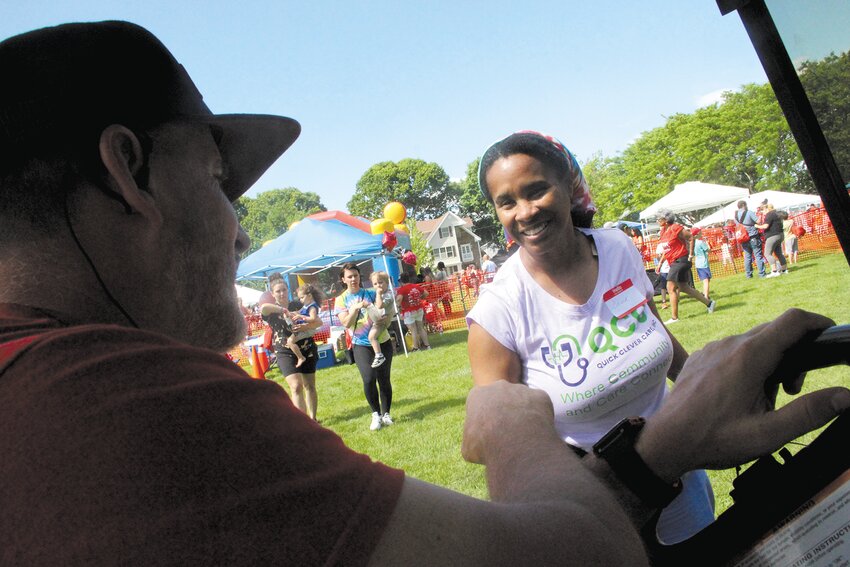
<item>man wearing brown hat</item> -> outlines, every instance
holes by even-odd
[[[846,390],[825,390],[807,396],[808,405],[765,413],[763,382],[783,350],[805,333],[830,324],[822,317],[794,311],[775,324],[692,357],[667,405],[641,432],[639,419],[597,456],[579,460],[555,435],[549,398],[524,386],[505,383],[472,390],[468,402],[464,455],[487,466],[492,504],[421,482],[345,448],[338,437],[297,411],[277,384],[252,379],[218,353],[241,339],[244,325],[232,285],[239,257],[249,246],[231,205],[296,139],[300,126],[289,118],[255,115],[212,115],[184,70],[152,35],[131,23],[104,22],[38,30],[0,42],[0,230],[0,316],[0,565],[128,564],[460,565],[465,564],[639,564],[645,561],[636,529],[676,490],[676,477],[693,468],[730,465],[747,460],[827,421],[850,402]],[[754,349],[763,354],[757,364],[740,354]],[[758,434],[740,435],[749,423]]]

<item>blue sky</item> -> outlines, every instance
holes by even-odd
[[[454,178],[465,176],[466,166],[494,140],[519,129],[537,129],[556,135],[583,161],[597,151],[613,156],[643,132],[664,124],[665,116],[695,111],[722,91],[767,81],[737,13],[722,17],[714,0],[610,0],[442,1],[300,1],[180,2],[155,0],[116,2],[82,0],[74,2],[1,0],[0,37],[68,21],[126,19],[145,26],[158,36],[185,66],[214,112],[253,112],[288,115],[302,122],[302,136],[247,194],[290,186],[319,194],[328,209],[345,209],[360,176],[374,163],[413,157],[440,164]]]

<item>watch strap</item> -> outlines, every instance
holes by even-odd
[[[635,444],[645,423],[643,417],[631,417],[623,420],[619,423],[594,445],[593,451],[596,456],[605,460],[620,481],[646,504],[655,508],[664,508],[682,491],[681,478],[671,484],[661,479],[649,468],[635,449]]]

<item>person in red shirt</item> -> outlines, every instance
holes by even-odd
[[[665,259],[669,262],[670,269],[667,278],[667,289],[670,297],[671,317],[664,325],[678,323],[679,292],[682,291],[706,305],[709,313],[713,313],[716,306],[716,301],[710,300],[690,285],[690,276],[693,254],[693,241],[690,231],[679,224],[675,222],[675,215],[668,211],[661,211],[658,220],[661,230],[660,239]]]
[[[423,300],[428,297],[428,292],[418,284],[410,282],[410,276],[405,273],[400,276],[401,286],[396,290],[397,299],[404,322],[410,330],[413,338],[413,348],[426,350],[431,348],[429,342],[424,321],[424,307]]]

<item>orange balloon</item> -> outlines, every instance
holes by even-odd
[[[386,204],[383,211],[384,215],[384,218],[389,219],[394,224],[400,224],[404,222],[406,218],[406,210],[403,204],[399,202],[395,201]]]

